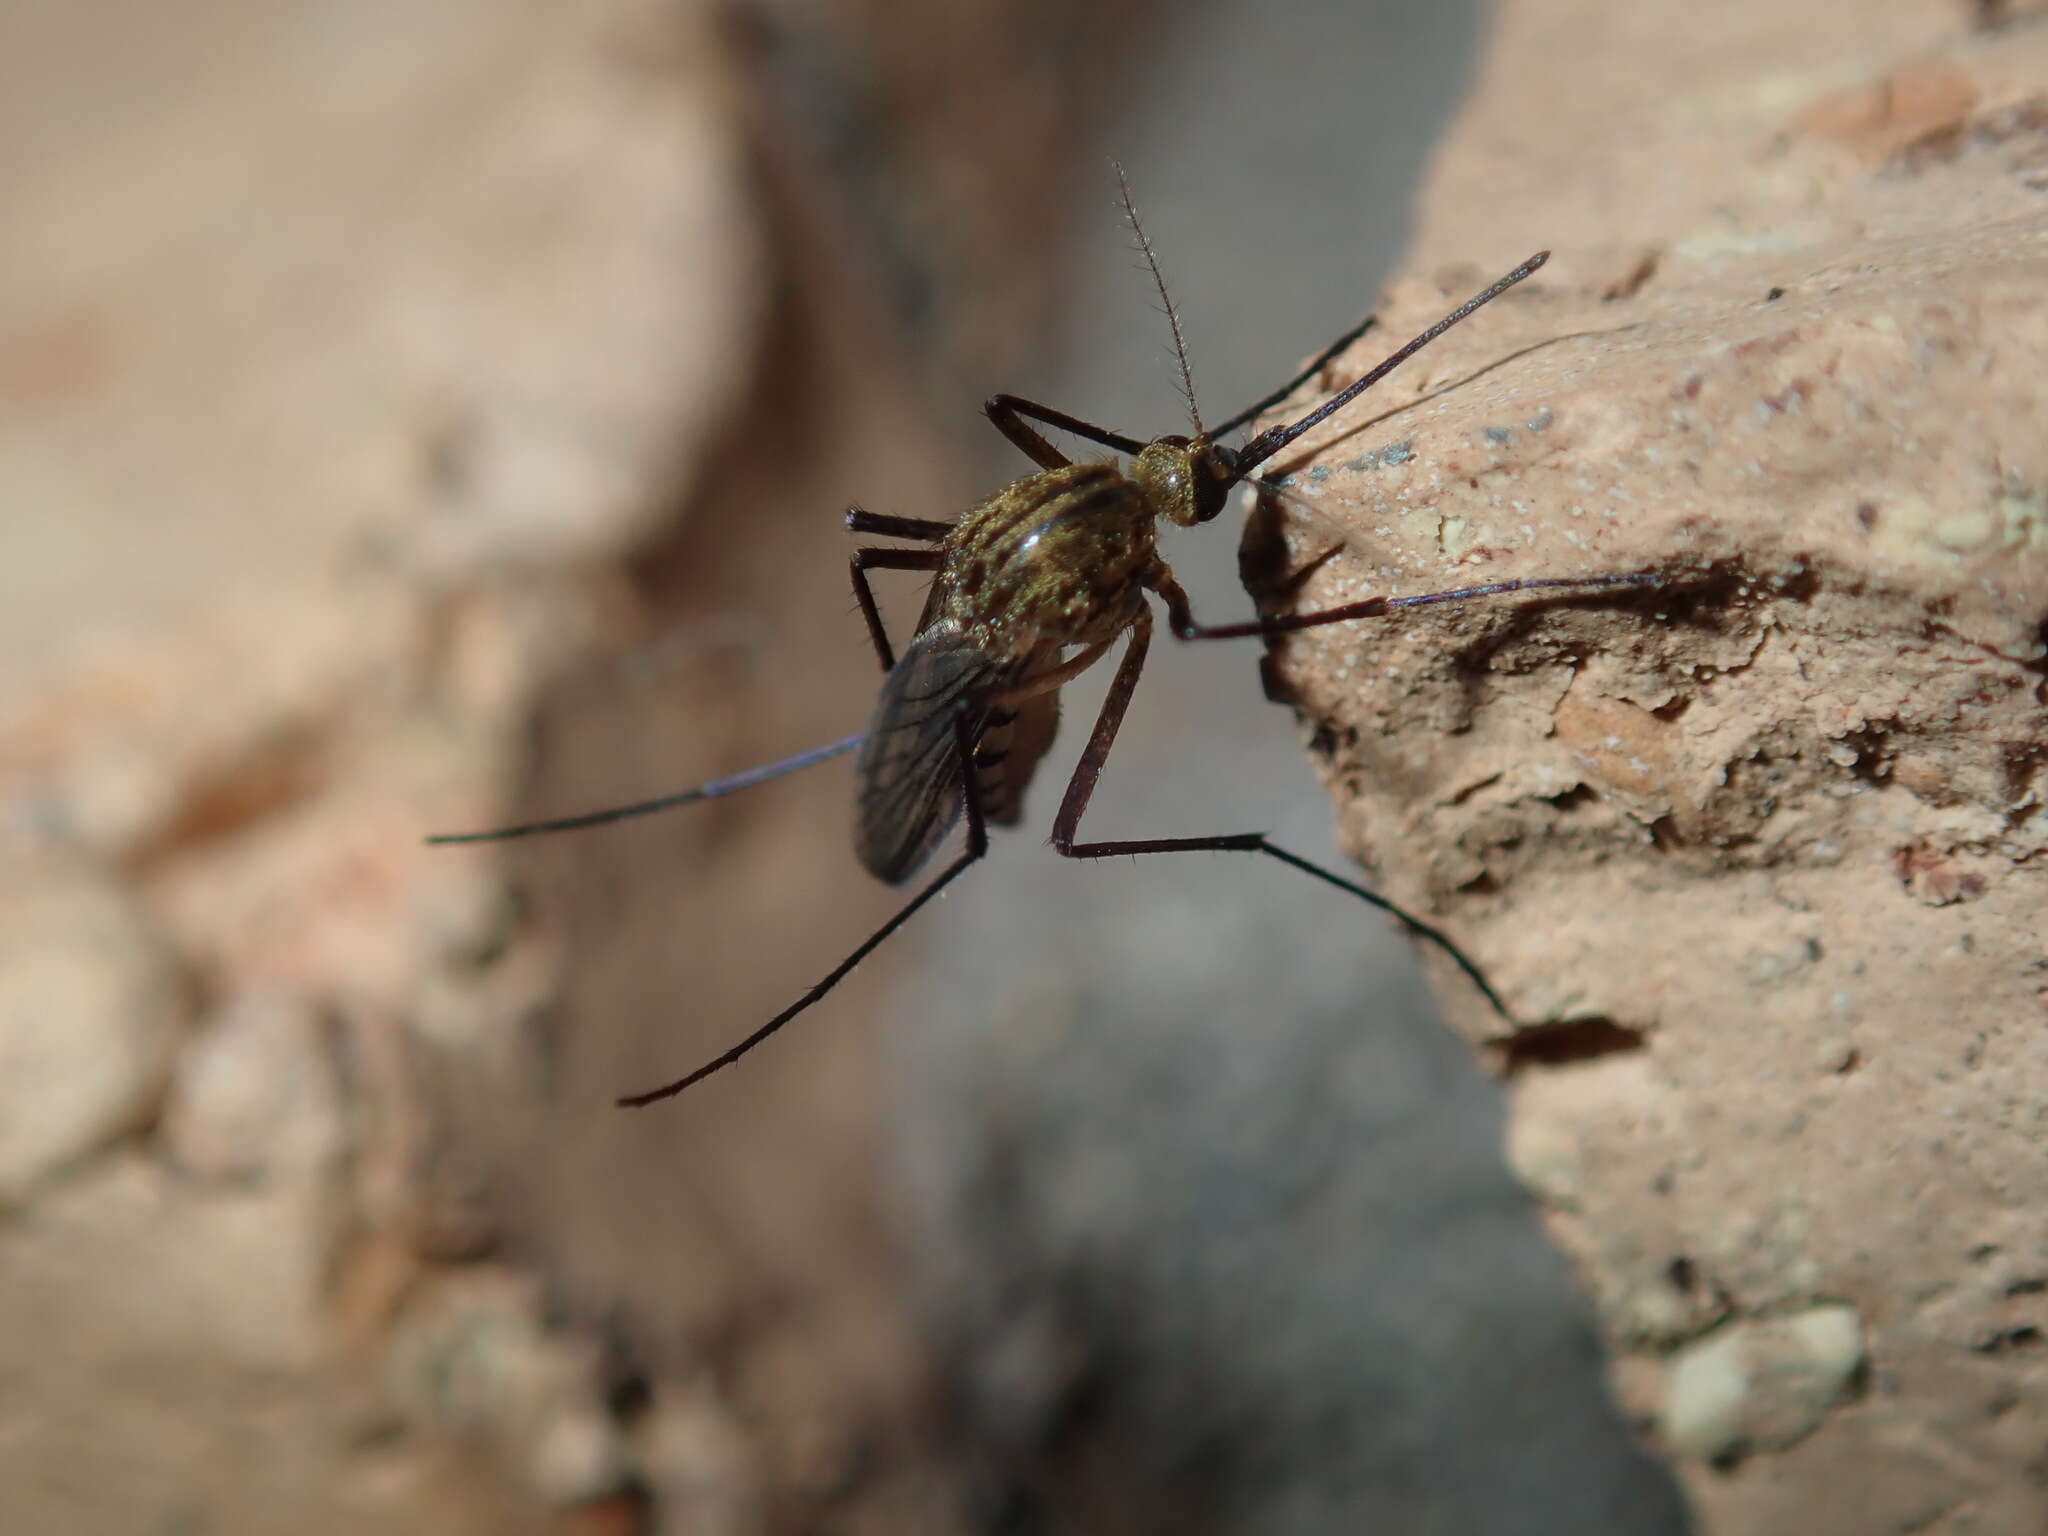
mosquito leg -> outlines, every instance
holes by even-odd
[[[762,766],[652,799],[566,817],[474,832],[428,836],[424,841],[432,846],[508,840],[527,836],[575,830],[648,815],[689,803],[721,797],[855,750],[865,738],[860,734]]]
[[[991,695],[987,701],[993,706],[1009,709],[1038,696],[1055,691],[1090,668],[1106,653],[1113,641],[1109,639],[1087,647],[1070,659],[1042,672],[1035,674],[1023,685]]]
[[[799,999],[728,1050],[683,1077],[655,1089],[617,1099],[619,1107],[637,1108],[670,1098],[733,1063],[827,995],[850,972],[987,851],[986,824],[975,777],[969,768],[974,741],[968,718],[964,712],[956,717],[955,733],[966,820],[966,846],[962,853],[920,892]]]
[[[850,572],[856,598],[884,673],[894,670],[895,657],[866,573],[871,569],[885,569],[930,571],[938,569],[942,556],[938,550],[911,550],[874,546],[857,549],[851,558]]]
[[[1410,914],[1389,899],[1279,847],[1258,833],[1197,837],[1081,843],[1075,838],[1142,670],[1150,642],[1151,624],[1149,608],[1133,623],[1129,645],[1113,679],[1092,732],[1069,783],[1054,824],[1052,844],[1061,857],[1095,859],[1155,853],[1206,851],[1241,851],[1261,853],[1350,894],[1397,919],[1415,935],[1431,943],[1450,958],[1503,1019],[1513,1022],[1513,1016],[1478,966],[1442,931]]]
[[[846,514],[845,527],[852,533],[868,536],[892,537],[931,543],[941,542],[952,530],[952,524],[931,520],[872,513],[858,506],[850,506]]]
[[[423,840],[431,846],[500,841],[588,828],[649,815],[687,804],[721,797],[855,750],[865,738],[857,735],[762,766],[682,790],[644,800],[574,815],[471,832],[430,835]],[[854,588],[872,642],[885,672],[893,668],[894,656],[865,572],[870,568],[924,570],[936,569],[941,555],[933,550],[899,550],[875,547],[856,550],[850,565]]]
[[[1129,642],[1108,689],[1089,738],[1067,786],[1055,819],[1051,842],[1063,857],[1093,857],[1075,844],[1075,836],[1114,742],[1143,668],[1151,641],[1152,621],[1149,607],[1141,607],[1129,631]]]
[[[1071,460],[1027,422],[1028,418],[1127,454],[1140,453],[1146,444],[1053,409],[1010,394],[997,394],[985,402],[983,411],[999,431],[1044,470],[1065,467]]]
[[[1321,611],[1211,626],[1199,624],[1194,619],[1187,595],[1169,575],[1155,587],[1167,606],[1174,636],[1184,641],[1229,639],[1279,635],[1344,621],[1383,616],[1400,609],[1467,600],[1524,591],[1555,590],[1593,591],[1625,587],[1663,586],[1665,578],[1651,571],[1578,578],[1540,578],[1505,581],[1439,592],[1399,597],[1379,596]]]

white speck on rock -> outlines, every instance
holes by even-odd
[[[1512,1123],[1507,1140],[1507,1162],[1516,1176],[1539,1202],[1555,1209],[1570,1211],[1578,1209],[1585,1190],[1585,1172],[1581,1148],[1569,1128],[1524,1115]]]
[[[1670,1361],[1660,1429],[1675,1452],[1699,1460],[1718,1460],[1746,1451],[1784,1449],[1811,1432],[1846,1392],[1864,1356],[1863,1332],[1855,1309],[1832,1303],[1779,1319],[1749,1319],[1732,1322],[1677,1352]]]

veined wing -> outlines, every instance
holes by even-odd
[[[964,713],[969,741],[978,740],[988,720],[988,697],[1013,684],[1017,663],[996,660],[972,644],[957,625],[943,621],[921,630],[886,678],[857,761],[856,850],[864,866],[879,879],[892,884],[903,881],[925,861],[962,813],[964,764],[960,761],[958,725]]]

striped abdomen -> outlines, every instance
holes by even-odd
[[[1138,486],[1113,464],[1078,464],[1042,471],[1012,484],[973,508],[943,541],[943,562],[926,609],[925,623],[950,619],[987,652],[1023,663],[1048,648],[1099,643],[1127,626],[1142,600],[1143,579],[1158,567],[1152,515]]]

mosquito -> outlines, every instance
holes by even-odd
[[[1266,429],[1235,449],[1220,441],[1284,402],[1376,323],[1370,316],[1327,346],[1288,383],[1212,428],[1202,425],[1180,325],[1125,183],[1122,200],[1167,315],[1195,433],[1138,440],[1020,397],[999,393],[983,405],[990,422],[1038,467],[948,523],[851,509],[844,520],[852,533],[901,541],[856,548],[849,564],[854,595],[885,677],[866,732],[773,763],[657,798],[575,816],[428,839],[437,844],[492,841],[601,825],[725,795],[847,753],[856,753],[855,851],[867,871],[890,886],[908,882],[964,817],[965,846],[937,875],[807,992],[729,1049],[673,1082],[616,1100],[624,1108],[664,1101],[733,1064],[808,1009],[988,852],[988,829],[1018,824],[1025,790],[1056,735],[1060,689],[1129,638],[1053,822],[1051,845],[1062,857],[1084,860],[1167,853],[1235,851],[1265,855],[1370,904],[1446,955],[1504,1019],[1513,1017],[1481,970],[1446,934],[1372,890],[1276,845],[1261,833],[1083,842],[1079,829],[1144,667],[1155,628],[1150,599],[1162,602],[1171,634],[1184,642],[1270,637],[1432,605],[1528,591],[1656,586],[1656,573],[1518,579],[1410,596],[1377,596],[1306,614],[1205,626],[1155,545],[1159,520],[1190,528],[1216,519],[1230,492],[1258,469],[1450,329],[1537,271],[1550,253],[1539,251],[1299,419]],[[913,638],[898,659],[875,602],[870,571],[928,572],[933,580]],[[1128,461],[1073,462],[1040,429],[1062,431],[1125,456]]]

